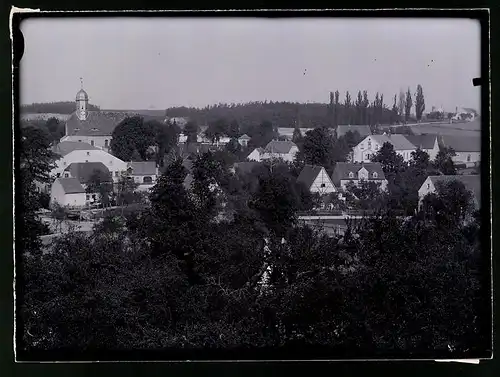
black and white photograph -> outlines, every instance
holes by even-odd
[[[233,360],[486,359],[492,355],[489,112],[489,84],[485,34],[488,23],[469,17],[391,17],[341,16],[289,17],[237,12],[233,17],[215,14],[144,16],[132,12],[113,17],[88,14],[26,14],[17,21],[13,44],[22,43],[22,55],[14,69],[14,93],[17,99],[13,128],[15,155],[15,349],[17,361]]]

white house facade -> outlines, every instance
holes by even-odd
[[[382,167],[379,163],[353,163],[337,162],[332,176],[332,183],[338,188],[345,190],[347,185],[351,182],[356,185],[359,185],[362,181],[373,182],[379,185],[380,190],[385,191],[388,183],[385,177]]]
[[[371,158],[379,151],[385,142],[392,144],[395,151],[398,155],[402,156],[405,162],[410,161],[412,152],[414,152],[417,148],[403,135],[396,134],[394,135],[370,135],[365,138],[357,145],[353,149],[353,161],[356,163],[366,162],[365,163],[371,162]]]
[[[324,195],[336,192],[337,191],[331,179],[328,175],[326,171],[323,166],[306,165],[302,170],[297,180],[297,181],[302,183],[308,188],[311,193],[317,193],[321,195]]]
[[[76,207],[84,207],[86,203],[86,195],[85,190],[78,180],[79,179],[73,178],[57,178],[53,183],[51,187],[50,201],[50,205],[52,206],[57,203],[61,206]]]
[[[56,161],[56,167],[50,172],[55,178],[63,176],[63,172],[70,164],[74,163],[95,162],[99,162],[103,163],[112,175],[114,182],[118,180],[122,172],[126,172],[127,168],[127,163],[110,154],[103,150],[95,148],[93,150],[90,146],[85,149],[76,149],[65,154],[60,159]]]

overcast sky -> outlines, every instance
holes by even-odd
[[[355,97],[359,88],[368,90],[371,101],[377,91],[384,93],[384,102],[391,107],[393,94],[409,87],[414,92],[418,83],[423,86],[427,110],[434,106],[451,111],[457,106],[480,108],[480,89],[472,86],[471,79],[480,76],[480,27],[478,22],[470,20],[436,19],[241,19],[179,19],[157,18],[73,19],[33,19],[23,21],[21,28],[25,39],[25,52],[21,64],[21,103],[73,100],[80,87],[80,77],[84,77],[84,87],[93,103],[104,109],[163,109],[173,106],[204,106],[221,102],[274,101],[329,102],[329,91],[339,90],[343,99],[346,89]]]

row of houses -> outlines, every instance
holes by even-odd
[[[369,162],[374,155],[381,149],[384,143],[390,143],[393,147],[396,153],[402,157],[406,163],[411,160],[411,154],[419,148],[427,153],[432,161],[435,159],[441,147],[451,148],[456,152],[452,159],[455,164],[463,164],[467,167],[477,166],[480,162],[481,158],[481,142],[480,137],[471,137],[447,135],[430,135],[428,134],[416,135],[384,134],[382,135],[371,135],[366,137],[357,145],[353,149],[353,162]]]
[[[99,198],[97,193],[89,193],[87,189],[92,176],[97,173],[104,182],[116,183],[124,176],[137,184],[139,192],[147,190],[155,184],[158,178],[159,172],[155,161],[123,161],[100,148],[84,142],[64,141],[53,147],[53,152],[60,156],[50,174],[53,179],[51,186],[38,185],[38,189],[49,194],[51,204],[57,203],[63,206],[78,207],[86,206],[97,202]]]
[[[362,181],[376,183],[381,191],[387,190],[387,183],[382,167],[379,163],[346,163],[340,162],[336,164],[333,174],[329,177],[324,167],[311,165],[306,165],[301,172],[297,180],[305,185],[311,193],[317,193],[321,195],[325,195],[333,193],[340,193],[339,197],[342,198],[342,192],[345,191],[348,184],[360,185]],[[419,202],[419,206],[426,195],[435,193],[440,183],[447,183],[454,180],[461,182],[472,195],[473,203],[476,209],[479,209],[481,204],[481,184],[479,175],[439,175],[437,176],[428,176],[421,186],[418,191]]]

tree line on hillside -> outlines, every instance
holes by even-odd
[[[243,128],[255,126],[267,120],[277,127],[304,127],[308,128],[321,127],[334,127],[340,124],[365,124],[369,125],[402,123],[414,120],[411,114],[411,109],[415,106],[416,120],[421,121],[425,108],[425,101],[422,86],[418,84],[416,93],[412,94],[409,87],[407,93],[401,92],[399,96],[399,102],[396,94],[391,108],[385,103],[383,94],[376,93],[374,99],[370,101],[367,90],[359,90],[354,98],[348,90],[343,96],[337,91],[330,93],[330,103],[304,103],[277,101],[261,101],[233,104],[220,104],[204,107],[206,108],[178,107],[166,109],[166,117],[186,117],[200,125],[208,125],[220,119],[234,120]]]
[[[303,354],[326,347],[340,357],[406,356],[411,355],[451,358],[463,357],[488,348],[487,339],[481,336],[491,321],[483,298],[488,282],[481,277],[480,222],[477,216],[466,226],[461,220],[472,211],[470,194],[459,182],[439,187],[437,193],[428,197],[420,212],[409,219],[400,219],[389,210],[357,224],[349,223],[345,234],[330,237],[298,221],[298,211],[307,202],[292,178],[293,164],[263,165],[256,174],[230,173],[227,165],[209,152],[193,161],[193,185],[187,190],[184,183],[187,172],[179,158],[168,166],[149,196],[150,207],[124,217],[106,217],[90,234],[70,232],[55,239],[47,253],[43,253],[34,226],[39,221],[34,215],[33,180],[46,178],[53,160],[46,138],[36,128],[25,128],[21,160],[23,206],[15,219],[29,228],[16,239],[24,278],[17,280],[21,309],[19,314],[21,335],[18,353],[43,350],[76,351],[157,349],[182,351],[199,350],[241,351],[262,350],[261,358],[273,347],[289,353],[298,348]],[[218,214],[226,208],[218,201],[223,192],[226,203],[238,189],[248,196],[234,203],[231,217],[218,220]]]
[[[35,103],[23,105],[21,107],[21,113],[43,113],[66,114],[71,114],[75,112],[75,101],[57,101],[59,102],[39,103]],[[89,103],[86,110],[93,111],[99,111],[101,107]]]

